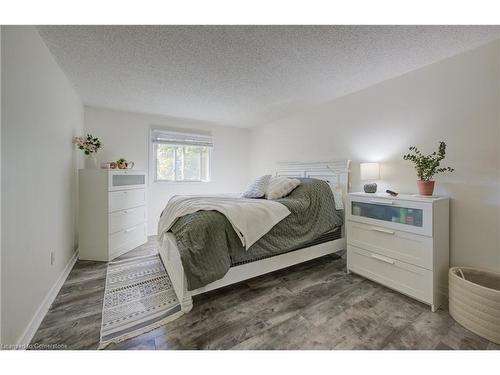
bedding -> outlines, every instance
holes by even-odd
[[[336,227],[331,231],[327,232],[321,235],[314,240],[303,243],[292,248],[277,252],[270,252],[259,255],[253,252],[250,257],[243,257],[238,260],[238,259],[232,257],[231,266],[232,267],[272,257],[286,253],[291,252],[313,246],[328,242],[342,238],[342,234],[341,227]]]
[[[247,199],[230,196],[217,195],[219,196],[175,196],[171,198],[161,215],[158,228],[158,233],[160,237],[169,230],[178,218],[201,211],[216,211],[224,215],[231,225],[246,250],[271,229],[276,224],[290,214],[290,211],[283,205],[279,203],[260,199],[262,200]]]
[[[246,250],[241,240],[230,221],[221,212],[210,210],[197,211],[178,218],[170,225],[169,230],[174,234],[188,284],[188,291],[199,288],[223,277],[232,265],[276,255],[287,252],[315,240],[325,233],[332,231],[343,224],[343,211],[335,209],[334,197],[331,189],[327,182],[314,179],[300,179],[301,184],[287,196],[273,201],[264,200],[282,205],[290,211],[289,215],[275,225],[264,235]],[[261,200],[251,199],[254,203]],[[163,232],[159,231],[160,237]]]
[[[335,205],[336,210],[344,210],[343,196],[342,189],[329,184],[330,186],[334,197]]]

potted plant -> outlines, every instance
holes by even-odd
[[[83,136],[78,137],[74,137],[73,142],[77,147],[78,149],[82,150],[87,157],[85,161],[85,168],[96,169],[97,167],[97,161],[95,155],[98,150],[102,148],[101,142],[98,137],[96,137],[91,134],[87,134],[84,138]]]
[[[413,146],[409,147],[410,153],[403,156],[403,160],[408,160],[414,163],[418,178],[417,187],[420,195],[427,196],[431,196],[433,193],[435,180],[432,180],[433,176],[446,171],[453,173],[454,169],[450,167],[440,167],[440,162],[445,158],[446,150],[446,142],[440,141],[438,151],[428,155],[423,155],[417,147]]]

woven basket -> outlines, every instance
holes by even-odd
[[[500,274],[480,269],[464,267],[454,267],[449,270],[449,310],[450,314],[459,324],[478,335],[498,344],[500,344]]]

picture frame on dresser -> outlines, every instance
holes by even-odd
[[[79,169],[79,260],[109,261],[147,242],[147,195],[146,191],[147,177],[146,171],[142,170]]]
[[[443,197],[426,198],[412,195],[400,195],[396,197],[385,194],[360,193],[349,193],[346,207],[347,255],[347,271],[358,274],[409,296],[429,305],[433,312],[445,303],[447,296],[447,277],[449,266],[449,198]]]

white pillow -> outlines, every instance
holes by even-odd
[[[273,177],[270,182],[266,192],[265,197],[270,200],[277,199],[284,197],[291,193],[296,187],[300,185],[301,181],[297,179],[293,179],[282,176],[277,177]]]
[[[242,194],[242,197],[249,198],[260,198],[265,195],[271,179],[271,175],[265,175],[257,178],[250,183],[246,188]]]

